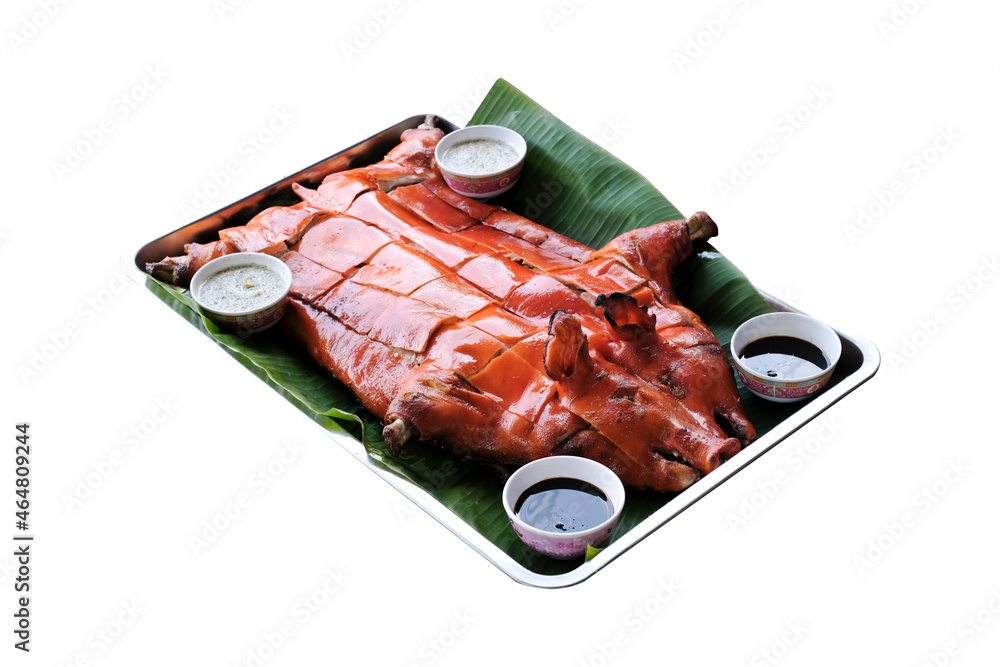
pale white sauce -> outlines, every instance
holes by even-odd
[[[518,155],[516,149],[508,143],[498,139],[480,138],[457,142],[446,150],[442,157],[442,165],[448,169],[466,175],[483,175],[493,173],[512,166],[518,161]]]
[[[234,266],[221,271],[208,278],[201,286],[198,297],[203,305],[215,311],[231,313],[249,312],[265,306],[282,295],[285,287],[283,280],[275,271],[258,264],[247,264]]]

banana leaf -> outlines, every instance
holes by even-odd
[[[584,560],[556,561],[529,550],[513,533],[499,499],[503,481],[494,469],[456,458],[428,444],[408,445],[398,457],[390,456],[381,438],[381,422],[362,408],[356,396],[273,330],[245,340],[226,333],[201,315],[188,292],[146,278],[147,288],[290,402],[330,432],[349,435],[363,443],[372,464],[408,480],[428,493],[526,569],[541,575],[559,575],[578,567]],[[505,125],[523,134],[529,147],[525,168],[518,185],[495,202],[595,248],[626,231],[683,216],[654,186],[625,164],[571,128],[505,81],[498,79],[469,123]],[[676,273],[676,287],[682,302],[700,315],[727,349],[732,333],[746,318],[773,310],[735,266],[706,243]],[[619,538],[670,501],[672,495],[630,492],[613,540]],[[794,412],[796,408],[759,400],[741,385],[741,395],[750,418],[761,436]]]

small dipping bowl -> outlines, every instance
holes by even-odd
[[[588,545],[599,547],[608,541],[617,524],[625,502],[625,489],[619,478],[608,468],[599,462],[575,456],[552,456],[533,461],[523,466],[508,478],[502,493],[502,502],[514,531],[527,546],[538,552],[556,559],[566,560],[584,556]],[[602,523],[583,531],[567,532],[546,531],[536,528],[523,521],[514,511],[516,504],[524,492],[539,482],[554,478],[567,478],[586,482],[600,489],[611,503],[612,515]]]
[[[787,312],[777,312],[762,315],[749,319],[738,327],[731,340],[731,349],[737,372],[744,384],[755,394],[769,401],[784,403],[804,400],[821,390],[831,378],[841,355],[842,345],[839,336],[831,327],[807,315]],[[746,346],[759,339],[777,336],[788,337],[805,341],[819,348],[827,362],[827,366],[819,372],[799,377],[785,377],[775,378],[751,369],[741,355]]]
[[[457,130],[443,137],[436,146],[434,156],[447,185],[456,192],[474,198],[483,199],[493,197],[509,190],[517,181],[520,175],[527,150],[527,145],[523,137],[517,132],[501,126],[491,125],[476,125]],[[490,139],[502,141],[512,147],[516,155],[516,160],[488,173],[464,173],[449,167],[445,155],[455,144],[476,139]]]
[[[286,310],[291,283],[291,271],[283,261],[270,255],[250,252],[242,252],[222,256],[207,263],[196,272],[190,283],[190,293],[203,313],[223,329],[244,337],[266,330],[278,322]],[[206,281],[225,270],[241,265],[256,265],[266,267],[275,273],[282,282],[283,288],[278,296],[244,311],[230,311],[220,310],[207,306],[201,299],[201,291]]]

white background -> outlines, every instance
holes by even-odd
[[[10,0],[3,6],[0,255],[5,299],[0,433],[6,432],[0,502],[1,664],[79,665],[562,664],[992,665],[1000,651],[996,324],[998,235],[995,202],[1000,105],[997,3],[882,0],[811,3],[782,0],[692,3],[585,2],[264,2],[54,2]],[[568,590],[536,590],[514,582],[327,439],[312,423],[140,287],[122,280],[121,254],[416,113],[435,112],[463,125],[496,77],[502,77],[641,172],[683,211],[708,210],[722,230],[715,243],[760,287],[842,330],[875,342],[884,362],[875,378],[589,580]],[[32,653],[13,650],[14,423],[32,423]],[[243,492],[252,502],[198,554],[189,542]],[[301,450],[260,493],[252,478],[293,440]],[[211,178],[232,160],[240,171],[219,189]],[[326,601],[307,617],[295,605],[312,594]],[[264,131],[278,112],[293,117],[269,138]],[[250,135],[272,139],[254,154],[246,146]]]

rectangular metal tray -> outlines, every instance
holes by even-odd
[[[545,575],[527,569],[424,490],[405,479],[376,465],[369,457],[362,443],[348,436],[321,430],[352,454],[368,468],[395,488],[513,579],[523,584],[545,588],[559,588],[582,582],[632,547],[872,377],[880,365],[879,353],[872,342],[837,331],[844,349],[836,373],[843,378],[813,399],[717,469],[677,495],[658,510],[614,541],[590,560],[563,574]],[[366,165],[379,160],[398,143],[401,131],[419,125],[427,117],[423,114],[408,118],[358,143],[223,208],[122,255],[122,269],[133,281],[151,293],[144,268],[146,263],[181,254],[185,243],[216,240],[220,229],[247,223],[258,211],[276,204],[286,204],[293,181],[315,188],[328,173]],[[775,310],[800,312],[779,300],[761,293]],[[458,127],[452,123],[439,117],[438,126],[448,133]]]

